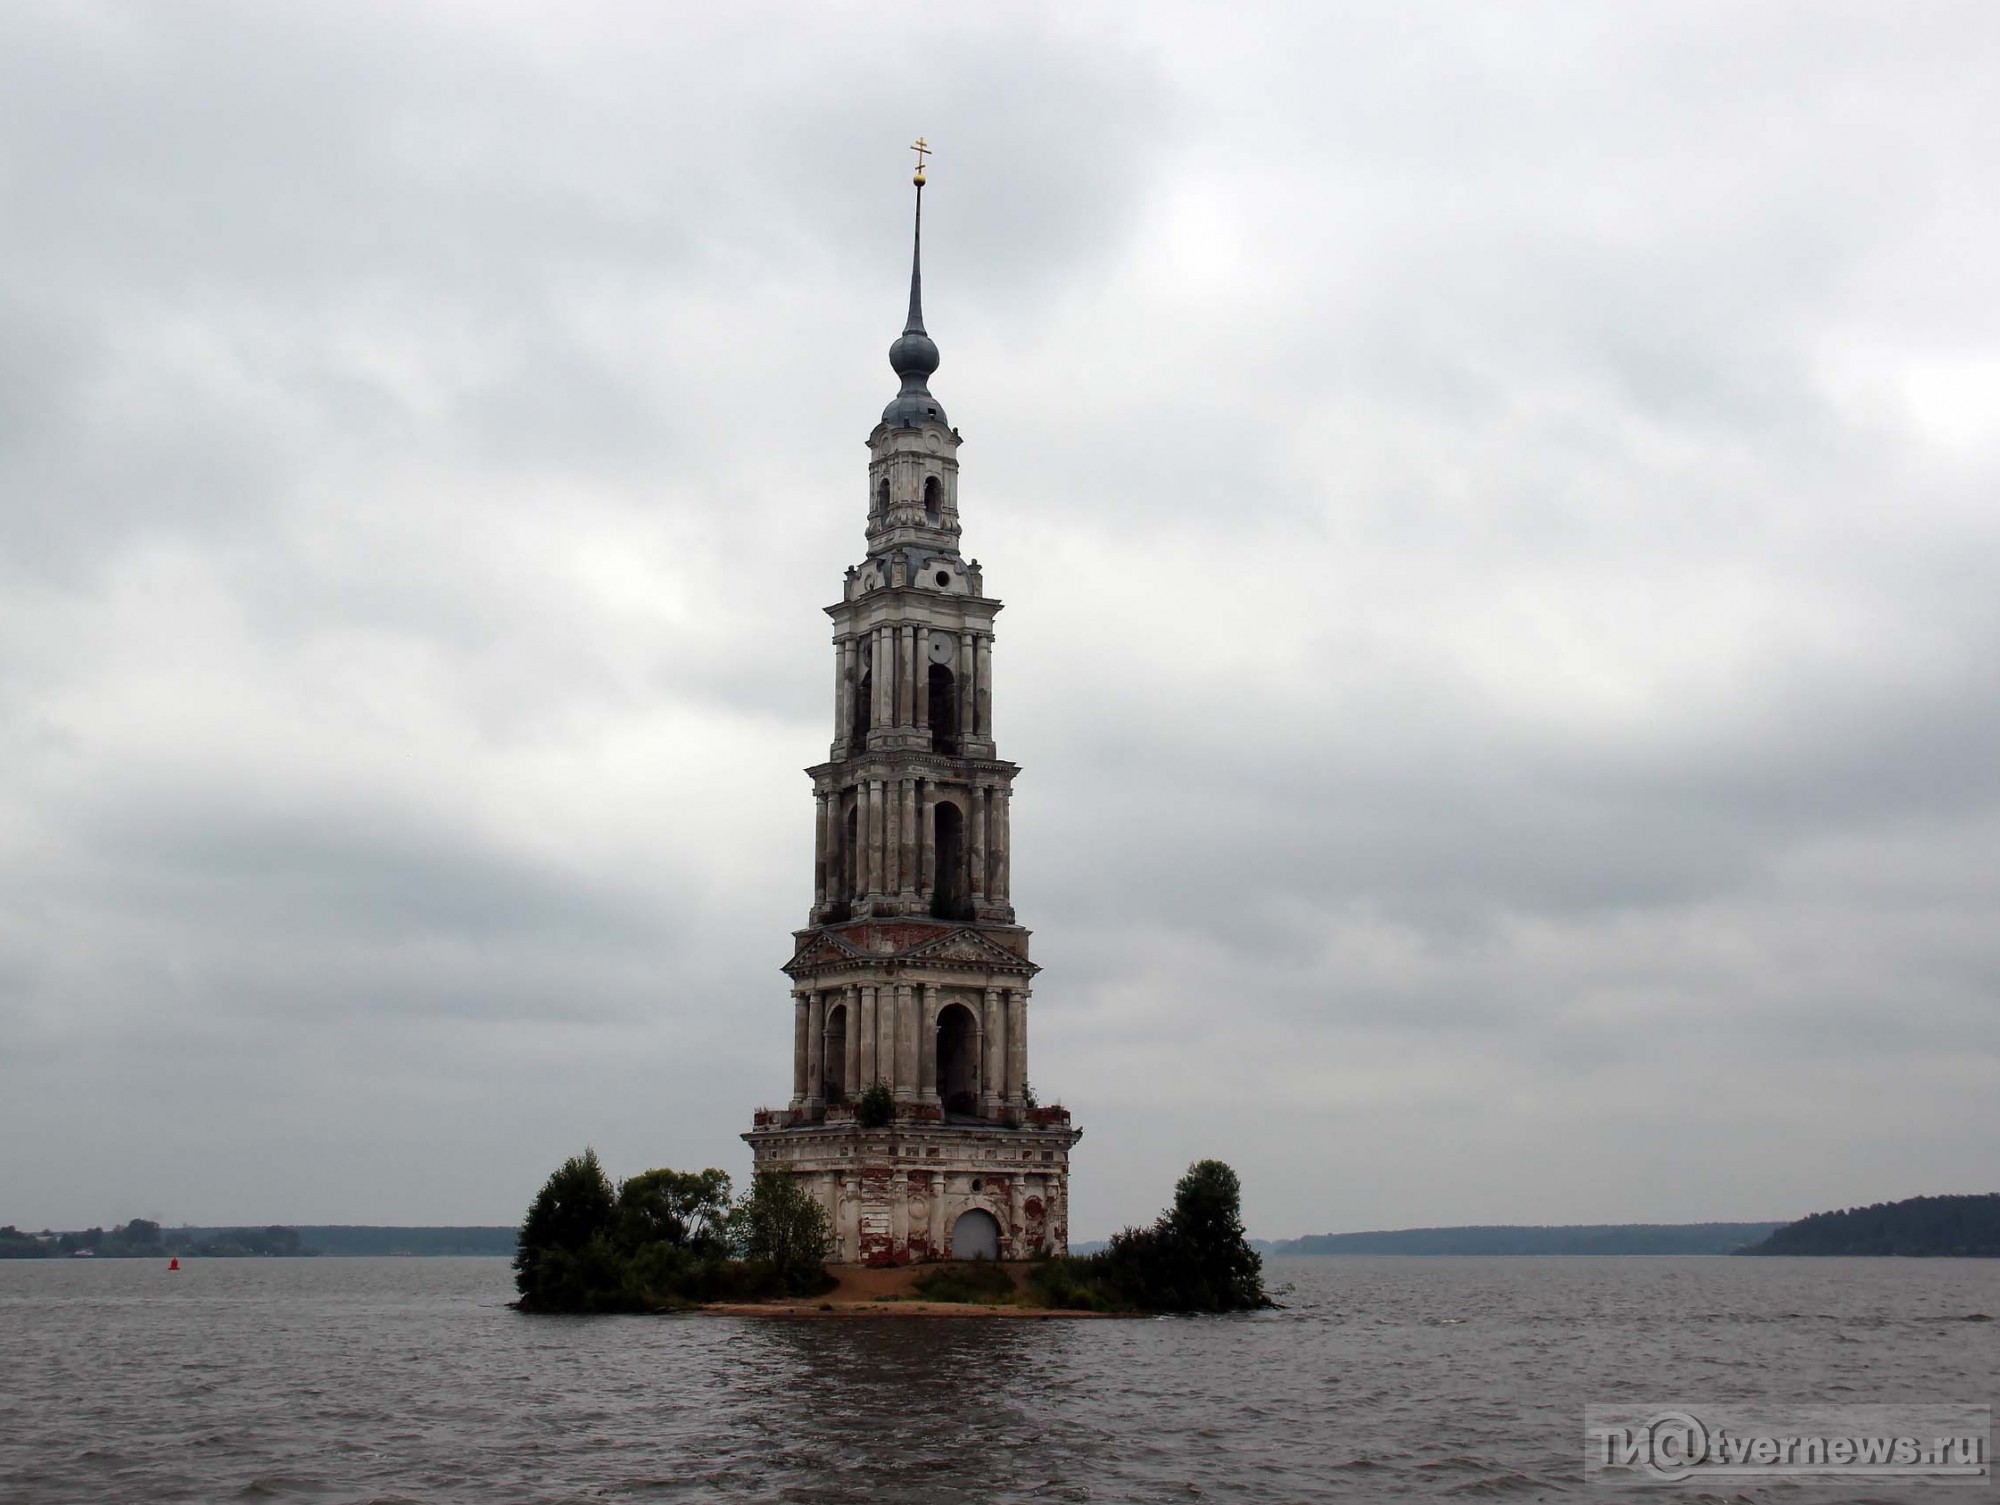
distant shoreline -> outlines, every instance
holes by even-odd
[[[1269,1257],[1332,1257],[1377,1255],[1442,1256],[1650,1256],[1729,1255],[1766,1238],[1785,1223],[1776,1221],[1685,1224],[1566,1225],[1472,1225],[1309,1235],[1285,1240],[1252,1240],[1252,1248]],[[1102,1245],[1077,1244],[1079,1253]]]
[[[90,1258],[97,1259],[373,1257],[511,1257],[516,1251],[517,1229],[509,1225],[260,1225],[163,1227],[140,1219],[119,1228],[28,1232],[10,1226],[0,1229],[0,1259]]]

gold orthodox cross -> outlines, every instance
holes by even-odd
[[[918,154],[918,162],[914,180],[920,188],[925,182],[925,174],[924,170],[926,158],[933,150],[929,148],[925,138],[919,137],[910,149]]]

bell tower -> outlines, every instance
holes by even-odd
[[[986,595],[980,565],[960,553],[958,434],[927,384],[940,362],[922,314],[921,218],[927,146],[920,140],[907,324],[888,352],[901,387],[868,437],[865,558],[846,569],[841,599],[829,608],[834,652],[833,734],[827,761],[810,769],[815,803],[815,864],[809,925],[793,935],[793,1089],[786,1109],[761,1111],[747,1139],[757,1168],[792,1172],[829,1211],[841,1261],[886,1264],[945,1257],[1020,1258],[1067,1251],[1067,1154],[1079,1136],[1063,1109],[1035,1107],[1028,1076],[1029,932],[1016,923],[1010,888],[1011,793],[1018,766],[999,758],[993,734],[993,638],[1001,602]],[[864,1116],[860,1098],[879,1082],[893,1108]]]

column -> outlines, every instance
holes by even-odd
[[[957,662],[956,682],[959,690],[959,708],[958,725],[961,747],[974,736],[974,717],[976,702],[976,664],[973,634],[968,630],[960,634],[960,651]]]
[[[915,726],[921,730],[928,730],[930,723],[929,688],[929,631],[920,627],[915,634],[915,651],[912,664],[914,687]]]
[[[850,697],[846,692],[846,655],[843,643],[837,638],[834,643],[834,680],[835,696],[834,739],[837,744],[844,745],[848,738]]]
[[[991,715],[991,636],[983,634],[976,638],[977,665],[976,710],[979,738],[990,742],[993,738]]]
[[[914,682],[916,671],[915,642],[915,626],[906,624],[898,630],[899,646],[899,665],[897,699],[897,723],[903,727],[914,724]]]
[[[898,1029],[898,1004],[900,1000],[900,988],[893,986],[877,988],[876,1066],[873,1078],[881,1081],[893,1090],[896,1085],[896,1044]]]
[[[859,990],[851,985],[842,990],[845,1013],[845,1026],[843,1076],[847,1098],[850,1103],[856,1099],[864,1084],[860,1083],[860,1025]]]
[[[1010,903],[1011,817],[1011,786],[999,785],[992,790],[994,830],[989,834],[992,851],[993,881],[990,896],[996,903]]]
[[[923,779],[919,795],[920,881],[919,893],[927,900],[935,893],[936,886],[934,837],[935,825],[936,787],[934,781]]]
[[[815,790],[815,906],[825,905],[828,897],[828,866],[830,847],[826,810],[829,798],[825,790]]]
[[[870,848],[871,801],[868,782],[864,779],[855,783],[855,832],[856,852],[853,860],[854,892],[850,897],[858,900],[869,892],[872,879]]]
[[[794,1032],[795,1036],[793,1087],[791,1105],[794,1109],[804,1106],[807,1098],[809,1033],[807,997],[802,990],[793,993],[795,1008]]]
[[[881,626],[874,631],[875,656],[874,663],[875,725],[886,728],[891,725],[893,717],[895,666],[894,647],[890,629]]]
[[[882,780],[875,779],[867,781],[869,807],[867,829],[869,880],[865,891],[870,895],[880,894],[883,886],[883,862],[882,858],[883,820]]]
[[[1027,1084],[1027,1010],[1028,992],[1017,989],[1008,991],[1006,999],[1007,1030],[1006,1093],[1009,1105],[1024,1107]]]
[[[859,989],[860,999],[860,1061],[862,1075],[850,1085],[850,1095],[856,1099],[872,1085],[875,1078],[876,1051],[876,988],[863,984]]]
[[[981,1114],[988,1117],[996,1116],[1002,1098],[1004,1069],[1003,1048],[1005,1024],[1003,1019],[1000,989],[988,988],[984,994],[982,1039],[981,1088]]]
[[[917,1059],[918,1071],[918,1101],[935,1106],[938,1101],[936,1073],[936,985],[922,984],[920,990],[920,1006],[918,1012]]]
[[[987,789],[975,786],[970,792],[971,817],[970,822],[970,894],[975,901],[982,899],[986,892],[987,815]]]
[[[882,893],[895,895],[902,886],[900,879],[901,819],[900,780],[883,780],[882,787],[885,804],[883,824],[884,855]]]
[[[946,1177],[943,1172],[931,1172],[930,1177],[930,1239],[933,1256],[941,1259],[945,1251],[946,1227],[945,1191]]]
[[[915,1101],[917,1082],[917,1021],[911,984],[899,983],[895,986],[896,1000],[895,1061],[894,1089],[897,1101],[906,1103]]]
[[[849,637],[840,644],[841,660],[843,669],[841,703],[841,736],[850,756],[856,750],[853,745],[855,718],[855,688],[858,684],[859,658],[857,639]]]
[[[1025,1245],[1026,1230],[1025,1201],[1025,1173],[1017,1169],[1010,1177],[1009,1200],[1009,1226],[1003,1230],[1003,1255],[1017,1259],[1023,1257],[1029,1252]],[[1010,1241],[1012,1248],[1005,1246]]]
[[[905,898],[914,900],[916,891],[916,875],[919,843],[917,824],[916,783],[913,778],[899,781],[902,817],[900,822],[901,842],[899,859],[900,891]]]
[[[826,1105],[826,995],[815,988],[806,1005],[806,1107],[818,1109]]]

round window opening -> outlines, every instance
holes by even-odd
[[[938,586],[944,588],[950,585],[951,577],[949,572],[940,570],[937,574],[936,581]]]
[[[979,1177],[971,1180],[970,1188],[972,1192],[977,1193],[982,1190],[982,1181]]]

